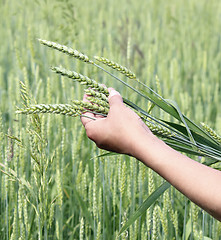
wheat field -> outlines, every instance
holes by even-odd
[[[0,194],[0,239],[6,240],[13,239],[81,239],[101,239],[105,240],[120,239],[140,240],[169,239],[196,240],[194,239],[216,240],[221,239],[221,224],[177,191],[171,187],[139,218],[125,231],[119,236],[120,229],[128,219],[142,203],[165,180],[132,157],[119,155],[105,156],[105,151],[100,150],[87,138],[79,118],[46,114],[21,115],[16,113],[17,108],[21,108],[29,104],[68,104],[75,99],[81,100],[83,96],[83,86],[65,77],[54,74],[50,67],[61,65],[85,75],[109,87],[114,87],[122,94],[147,109],[149,105],[130,90],[92,66],[42,46],[39,42],[39,38],[57,42],[79,50],[89,56],[103,56],[131,69],[138,78],[165,98],[176,101],[183,113],[197,123],[203,122],[211,126],[219,135],[221,131],[221,50],[221,3],[217,0],[206,1],[186,0],[156,1],[126,0],[93,1],[59,0],[39,0],[29,1],[1,0],[0,43]],[[157,109],[153,109],[154,114],[165,120],[169,117]],[[126,80],[136,87],[136,81]],[[220,163],[215,166],[220,169]]]

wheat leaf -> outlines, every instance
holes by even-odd
[[[170,183],[166,182],[165,182],[153,192],[140,206],[136,211],[128,220],[120,230],[118,236],[122,234],[128,227],[136,221],[136,219],[143,215],[150,206],[167,190],[171,185]]]

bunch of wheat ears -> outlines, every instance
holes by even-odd
[[[50,48],[55,49],[68,55],[84,62],[95,66],[102,70],[125,85],[147,101],[151,101],[152,105],[160,108],[174,118],[180,121],[180,124],[172,122],[165,121],[150,115],[150,111],[142,109],[128,99],[123,98],[124,103],[135,110],[154,134],[164,139],[166,143],[175,149],[183,152],[195,155],[208,157],[209,160],[205,161],[204,164],[211,165],[221,160],[221,137],[213,130],[205,124],[197,125],[181,113],[181,112],[176,103],[165,99],[139,80],[134,73],[127,68],[120,65],[106,58],[95,56],[94,59],[103,64],[119,72],[128,78],[135,80],[139,85],[138,90],[97,64],[87,56],[78,51],[63,45],[50,41],[39,39],[40,43]],[[56,73],[69,78],[85,86],[85,92],[87,96],[88,102],[73,99],[72,104],[40,104],[27,106],[24,108],[17,109],[17,113],[29,114],[42,113],[46,113],[61,114],[74,117],[79,116],[85,116],[84,113],[89,111],[103,116],[107,116],[109,110],[108,97],[108,92],[107,87],[88,77],[76,72],[60,67],[50,67]]]

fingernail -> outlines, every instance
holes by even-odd
[[[120,97],[120,93],[115,90],[111,90],[109,95],[109,99],[110,98],[115,95],[119,95]]]

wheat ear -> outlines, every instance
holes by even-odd
[[[215,139],[215,140],[221,144],[221,136],[220,136],[211,128],[206,124],[201,122],[201,124],[204,130],[205,130],[209,133],[211,137]]]
[[[88,96],[87,98],[89,101],[90,102],[99,106],[101,106],[105,108],[108,108],[109,110],[109,104],[105,101],[104,101],[101,99],[94,97]]]
[[[97,56],[94,56],[95,59],[104,64],[118,71],[127,77],[131,79],[139,81],[138,80],[136,76],[135,73],[134,73],[130,70],[125,67],[122,66],[117,63],[110,60],[106,58]]]
[[[101,92],[95,91],[96,90],[89,88],[91,89],[85,89],[84,91],[86,95],[93,97],[95,97],[104,101],[108,103],[108,99],[106,95]]]
[[[81,74],[77,73],[73,71],[66,70],[65,68],[59,67],[51,67],[52,71],[54,71],[54,72],[62,75],[74,80],[78,81],[80,84],[85,85],[94,89],[95,89],[100,92],[106,95],[107,97],[109,94],[107,87],[106,87],[101,84],[97,83],[95,80],[91,79],[88,77]]]
[[[64,45],[59,44],[54,42],[40,39],[38,39],[40,43],[44,45],[57,50],[73,57],[85,62],[93,64],[93,61],[89,60],[89,57],[82,53],[78,51],[68,47]]]
[[[33,105],[23,109],[18,109],[16,112],[16,113],[21,114],[25,114],[44,113],[49,113],[66,115],[71,116],[73,117],[78,116],[82,113],[82,109],[77,107],[78,106],[67,104],[39,104],[37,105]]]
[[[82,107],[84,110],[85,111],[89,110],[90,111],[105,114],[103,115],[107,115],[109,111],[109,108],[97,105],[98,104],[95,104],[88,102],[76,100],[73,100],[72,103],[77,106]]]
[[[146,122],[146,124],[151,131],[156,135],[163,137],[167,137],[166,138],[175,136],[175,133],[174,133],[165,127],[155,124],[151,122]]]

